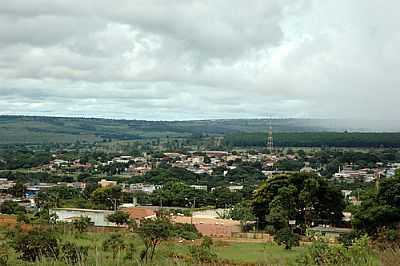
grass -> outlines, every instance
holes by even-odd
[[[258,263],[263,264],[286,265],[295,262],[296,257],[300,256],[304,251],[304,247],[297,247],[290,250],[286,250],[282,247],[274,243],[234,243],[230,242],[224,243],[218,242],[216,243],[217,249],[216,247],[217,253],[219,258],[229,260],[235,262]]]
[[[302,254],[303,248],[298,248],[288,251],[274,244],[256,243],[222,242],[223,241],[215,241],[214,249],[218,255],[218,259],[224,262],[224,265],[242,265],[243,263],[249,265],[286,265],[293,262],[298,255]],[[123,236],[125,243],[132,243],[134,247],[134,259],[126,259],[127,250],[120,250],[113,259],[113,253],[111,250],[103,251],[103,241],[109,237],[111,233],[86,233],[79,236],[65,231],[60,237],[62,242],[71,242],[81,246],[89,246],[89,251],[88,260],[82,264],[76,264],[79,266],[102,266],[111,265],[115,266],[132,265],[139,265],[139,256],[144,247],[142,240],[136,234],[130,233],[124,233]],[[167,242],[163,242],[157,250],[153,265],[191,265],[190,258],[189,247],[194,244],[188,240],[180,244],[177,240],[172,240]],[[30,265],[39,266],[52,265],[56,266],[67,265],[64,261],[45,260],[34,263],[27,263],[18,259],[19,254],[9,247],[8,253],[9,255],[8,265]],[[5,240],[3,233],[3,240]]]

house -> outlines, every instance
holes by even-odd
[[[231,192],[237,192],[243,189],[243,185],[232,185],[227,187],[230,191]]]
[[[148,184],[140,183],[134,183],[136,184],[131,184],[130,183],[129,188],[126,189],[126,191],[131,192],[142,192],[147,194],[151,194],[152,193],[157,189],[163,187],[159,185]]]
[[[105,210],[84,209],[72,208],[55,208],[49,210],[50,214],[55,214],[57,218],[56,219],[57,221],[68,222],[72,222],[82,217],[88,217],[95,226],[109,227],[116,226],[116,224],[112,223],[107,220],[107,216],[113,213],[113,211]]]
[[[196,190],[203,190],[207,191],[207,185],[191,185],[190,187],[195,189]]]
[[[209,218],[199,217],[177,216],[173,216],[172,221],[176,223],[180,223],[193,224],[196,228],[202,235],[214,237],[229,238],[233,235],[232,234],[241,232],[240,223],[239,221],[224,219]]]
[[[108,187],[112,187],[117,185],[117,181],[111,181],[104,179],[100,179],[102,180],[98,182],[98,185],[103,188]]]
[[[129,166],[128,171],[131,174],[137,176],[142,176],[151,170],[152,170],[151,166],[147,164],[145,164],[141,166],[135,166],[133,165]]]
[[[123,211],[129,214],[130,219],[135,220],[137,224],[140,224],[141,221],[147,219],[152,219],[156,218],[156,213],[154,210],[146,208],[136,207],[131,207],[129,208],[122,208],[121,211]]]
[[[205,154],[209,157],[221,157],[228,156],[228,152],[224,151],[205,151]]]

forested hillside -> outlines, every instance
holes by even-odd
[[[285,133],[279,132],[281,133],[274,133],[274,145],[278,147],[400,147],[400,133],[350,133],[328,132],[297,132]],[[234,133],[225,135],[225,144],[232,146],[239,146],[243,147],[256,146],[266,146],[267,133]]]
[[[205,135],[216,136],[227,136],[227,143],[240,146],[262,146],[265,142],[265,133],[259,132],[267,132],[270,123],[273,128],[274,133],[276,144],[280,146],[319,146],[323,145],[332,146],[340,145],[349,146],[381,146],[396,146],[399,142],[396,134],[381,134],[377,139],[375,135],[339,134],[315,134],[311,132],[342,132],[346,130],[359,132],[374,131],[385,131],[385,127],[379,127],[375,124],[357,123],[351,123],[345,120],[301,119],[273,119],[269,121],[265,119],[236,119],[214,120],[172,121],[117,120],[111,119],[88,118],[42,117],[36,116],[0,116],[0,144],[54,143],[91,142],[111,139],[116,140],[136,140],[149,138],[178,137],[188,137]],[[386,130],[395,131],[396,123],[386,123]],[[295,132],[310,132],[312,133],[290,134]]]

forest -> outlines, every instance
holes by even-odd
[[[336,132],[279,132],[277,133],[273,133],[274,146],[277,147],[346,147],[387,148],[396,148],[400,147],[400,133],[380,133],[342,132],[344,133]],[[237,147],[266,147],[267,133],[230,133],[225,136],[224,141],[226,145]]]

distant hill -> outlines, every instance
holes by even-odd
[[[80,141],[92,142],[97,140],[106,139],[129,140],[169,136],[174,137],[182,137],[201,134],[218,135],[224,135],[228,133],[237,133],[242,132],[246,133],[267,132],[269,121],[262,119],[235,119],[213,120],[173,121],[116,120],[95,118],[77,118],[30,116],[0,116],[0,144],[25,143],[62,143]],[[399,123],[389,122],[338,120],[314,119],[274,119],[270,121],[274,132],[341,132],[345,131],[368,132],[379,132],[386,131],[391,132],[400,131]]]

